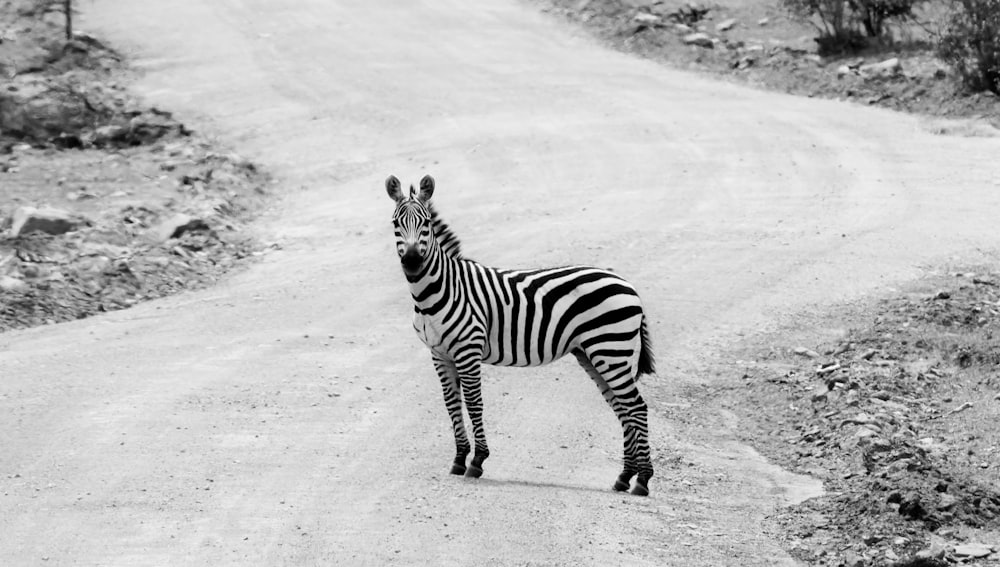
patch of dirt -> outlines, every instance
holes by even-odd
[[[901,40],[850,54],[821,55],[814,28],[790,17],[773,2],[729,0],[709,4],[666,0],[531,0],[543,9],[584,27],[614,47],[681,68],[709,73],[719,78],[798,95],[836,99],[940,117],[974,119],[985,123],[981,128],[932,128],[936,133],[972,136],[997,136],[1000,125],[1000,99],[992,93],[966,93],[949,67],[935,56],[926,31],[918,26],[900,31]],[[869,66],[896,59],[899,64],[883,71]],[[939,14],[921,14],[928,28]],[[693,33],[705,36],[695,39]]]
[[[931,278],[899,296],[883,300],[871,310],[862,309],[852,316],[863,323],[838,337],[811,345],[768,345],[767,338],[737,354],[743,371],[741,383],[714,391],[715,402],[740,415],[746,441],[784,467],[822,479],[828,494],[779,512],[771,521],[793,556],[812,565],[947,565],[952,563],[994,565],[1000,560],[1000,429],[1000,287],[1000,274],[976,271]],[[837,327],[844,319],[822,322],[818,327]]]
[[[65,41],[59,13],[40,14],[31,9],[37,2],[0,2],[0,92],[0,331],[66,321],[121,308],[178,291],[211,284],[224,273],[264,250],[246,229],[265,201],[271,180],[251,163],[195,134],[166,111],[145,106],[128,92],[129,71],[120,56],[95,38],[79,34]]]

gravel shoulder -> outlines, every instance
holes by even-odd
[[[222,275],[263,252],[266,247],[256,240],[248,224],[259,212],[270,194],[270,178],[253,164],[185,126],[168,112],[145,104],[128,90],[135,77],[122,56],[93,36],[79,32],[71,42],[63,40],[57,18],[27,11],[30,2],[7,2],[0,9],[5,28],[0,50],[3,78],[0,82],[0,297],[0,332],[74,320],[120,309],[177,292],[211,285]]]
[[[728,373],[739,372],[741,377],[713,391],[714,402],[738,415],[745,426],[742,437],[774,461],[791,470],[823,480],[827,494],[777,512],[768,521],[784,540],[791,554],[810,565],[994,565],[1000,549],[1000,437],[995,425],[1000,417],[1000,383],[995,376],[998,364],[998,276],[989,265],[931,274],[882,299],[846,305],[801,324],[744,342],[742,350],[732,351]]]

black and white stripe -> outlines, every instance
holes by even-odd
[[[647,407],[635,384],[639,375],[655,371],[642,305],[633,285],[608,270],[581,266],[520,270],[504,270],[487,267],[462,256],[458,239],[440,219],[429,201],[434,191],[434,179],[426,175],[405,197],[398,179],[391,175],[386,181],[386,190],[396,204],[393,220],[398,254],[415,304],[414,326],[420,339],[430,348],[455,434],[457,453],[451,473],[477,477],[482,474],[482,464],[489,454],[483,423],[480,376],[482,363],[503,366],[539,366],[572,353],[597,386],[622,423],[624,439],[624,466],[613,488],[626,491],[633,476],[637,476],[633,494],[648,494],[647,482],[653,474],[648,441]],[[463,400],[472,425],[475,454],[467,468],[465,459],[471,451],[462,413]]]

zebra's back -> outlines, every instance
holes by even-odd
[[[474,299],[483,313],[487,330],[487,346],[483,362],[500,366],[535,366],[549,363],[577,349],[588,351],[613,351],[636,363],[641,348],[639,331],[643,316],[642,306],[634,287],[619,276],[607,270],[584,266],[572,266],[546,269],[500,270],[475,265],[476,269],[470,271]]]

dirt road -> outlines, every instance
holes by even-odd
[[[269,2],[262,0],[132,2],[97,0],[83,5],[84,25],[131,50],[143,71],[142,93],[274,171],[287,198],[266,218],[264,230],[285,248],[219,287],[80,322],[0,336],[0,565],[441,565],[772,565],[793,563],[760,526],[772,507],[816,493],[816,484],[781,472],[732,439],[738,423],[690,405],[682,386],[726,378],[705,373],[721,346],[802,312],[887,288],[931,263],[997,249],[1000,141],[930,136],[913,117],[735,88],[611,52],[516,1],[397,0]],[[449,477],[452,442],[438,386],[426,353],[410,328],[410,304],[394,252],[383,179],[392,172],[411,182],[430,171],[438,179],[437,204],[473,258],[513,267],[583,262],[612,267],[635,283],[647,302],[661,371],[643,384],[654,411],[651,426],[659,468],[646,500],[608,491],[618,467],[619,426],[588,378],[569,360],[541,370],[488,370],[484,395],[492,452],[483,480]]]

